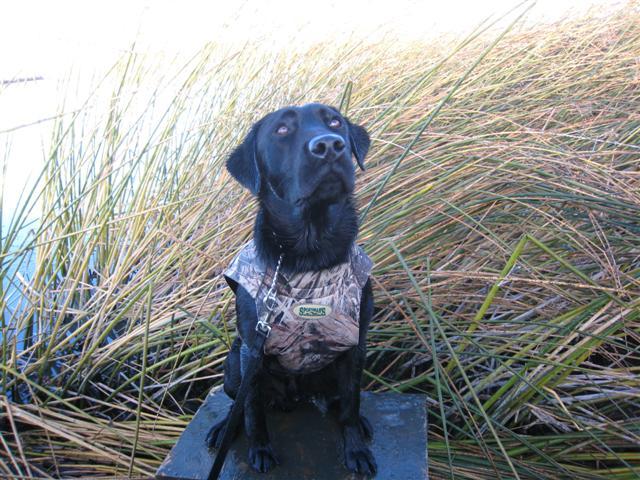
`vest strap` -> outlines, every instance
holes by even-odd
[[[244,402],[254,377],[261,363],[264,349],[264,344],[268,335],[270,328],[266,331],[258,327],[259,323],[256,328],[256,334],[254,342],[252,346],[249,350],[249,359],[247,367],[242,376],[241,384],[235,399],[222,435],[222,441],[215,458],[214,463],[208,477],[208,480],[217,480],[220,474],[233,439],[233,432],[235,432],[242,417],[244,406]]]

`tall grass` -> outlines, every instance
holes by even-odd
[[[2,276],[12,289],[2,289],[2,348],[0,476],[59,476],[152,475],[211,386],[221,383],[223,359],[235,335],[232,296],[219,275],[251,233],[254,203],[224,172],[224,157],[260,115],[286,104],[320,101],[341,106],[351,119],[366,126],[373,140],[367,171],[358,178],[358,202],[362,211],[361,241],[374,261],[375,312],[363,387],[373,391],[422,392],[428,394],[430,475],[434,478],[631,478],[640,477],[640,36],[640,14],[630,7],[605,21],[589,19],[498,34],[478,32],[461,42],[323,45],[292,55],[208,45],[186,62],[170,58],[156,64],[141,54],[130,53],[104,77],[81,108],[58,117],[39,183],[24,195],[10,225],[2,225]],[[35,272],[27,277],[18,268],[28,254],[35,255]],[[32,228],[26,244],[17,246],[18,232]],[[37,205],[41,213],[38,224],[25,224]],[[18,292],[17,304],[7,309],[9,291]]]

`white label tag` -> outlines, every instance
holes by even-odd
[[[331,312],[331,306],[312,304],[304,304],[295,306],[293,310],[296,315],[302,318],[322,318],[328,316]]]

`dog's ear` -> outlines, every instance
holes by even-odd
[[[257,195],[260,189],[261,181],[260,170],[257,157],[257,136],[260,123],[254,124],[250,131],[240,145],[236,147],[227,160],[226,165],[227,169],[230,173],[241,185],[250,190],[253,195]]]
[[[364,163],[364,159],[370,147],[370,139],[366,130],[362,127],[356,124],[351,123],[348,119],[344,118],[347,122],[348,126],[349,138],[352,152],[361,170],[365,171]]]

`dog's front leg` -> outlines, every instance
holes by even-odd
[[[344,444],[345,465],[350,471],[367,475],[374,475],[378,469],[372,453],[365,443],[367,438],[372,435],[372,430],[368,421],[360,415],[360,381],[364,360],[364,349],[359,346],[344,354],[338,361],[338,377],[339,407],[338,418],[341,425]]]
[[[345,462],[347,468],[353,472],[374,475],[377,470],[376,462],[369,448],[365,445],[365,441],[373,436],[373,430],[367,419],[360,414],[360,383],[366,358],[366,338],[370,322],[373,315],[373,297],[370,279],[363,288],[360,309],[359,324],[360,328],[358,345],[347,352],[337,359],[337,373],[339,400],[339,420],[342,428]]]
[[[245,422],[245,429],[249,442],[249,463],[257,472],[269,472],[278,462],[270,444],[266,421],[265,410],[265,401],[262,394],[261,383],[259,377],[261,372],[257,372],[256,377],[253,382],[245,400],[245,414],[244,418]]]
[[[263,369],[263,358],[255,372],[244,401],[244,421],[245,431],[249,441],[249,463],[256,471],[263,472],[269,471],[278,463],[270,445],[265,416],[265,401],[262,380],[262,376],[266,374]],[[236,309],[240,336],[248,343],[243,343],[240,349],[240,374],[244,377],[250,362],[251,349],[256,339],[257,312],[254,300],[246,289],[239,285],[236,294]]]

